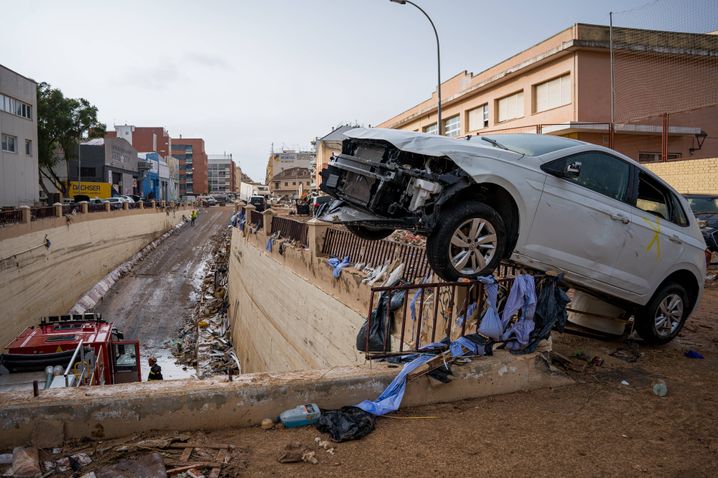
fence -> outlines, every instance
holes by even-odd
[[[35,220],[45,218],[51,217],[55,217],[55,206],[49,206],[43,207],[31,208],[31,220]]]
[[[13,224],[22,222],[22,211],[19,209],[0,211],[0,225]]]
[[[251,224],[255,224],[259,229],[263,228],[264,223],[263,222],[263,215],[262,213],[255,210],[252,210],[250,216],[250,217],[248,222]]]
[[[279,237],[294,240],[298,242],[306,248],[308,245],[307,237],[308,231],[308,227],[306,223],[279,216],[273,216],[271,224],[271,234],[279,233]]]
[[[447,337],[453,340],[468,333],[478,333],[481,317],[487,304],[486,291],[484,284],[478,281],[445,282],[403,285],[388,287],[376,287],[371,290],[364,348],[365,353],[379,354],[373,358],[392,353],[392,337],[398,332],[398,353],[418,351],[425,346]],[[498,278],[501,297],[506,297],[513,282],[513,277]],[[403,294],[401,308],[391,312],[392,298]],[[376,320],[380,321],[377,333],[372,334],[372,328],[376,328]],[[381,315],[374,313],[374,304]],[[384,341],[377,344],[377,339]],[[379,298],[375,300],[377,293]]]
[[[425,277],[429,269],[425,251],[423,247],[406,244],[401,244],[387,239],[375,241],[362,239],[343,229],[329,228],[326,233],[322,250],[322,254],[342,258],[348,255],[353,263],[362,263],[373,268],[399,258],[405,265],[405,278],[410,281],[420,278]]]
[[[96,204],[88,204],[88,212],[98,212],[105,211],[105,205],[102,203],[98,203],[100,204],[94,203]]]

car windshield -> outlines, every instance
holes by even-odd
[[[471,137],[471,141],[478,141],[483,137],[487,138],[512,151],[525,154],[531,156],[538,156],[563,149],[583,144],[581,142],[566,138],[548,135],[526,134],[502,134],[498,135],[493,135],[477,136]],[[483,141],[479,141],[485,145],[489,143]]]
[[[718,213],[718,197],[704,196],[687,196],[687,199],[693,212],[696,213]]]

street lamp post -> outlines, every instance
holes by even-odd
[[[409,0],[390,0],[391,2],[400,4],[402,5],[409,4],[417,8],[429,21],[435,34],[437,47],[437,94],[438,98],[437,107],[437,132],[440,136],[443,131],[441,104],[441,79],[440,56],[440,45],[438,33],[434,24],[430,17],[420,6]]]

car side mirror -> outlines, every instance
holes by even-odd
[[[563,173],[564,177],[571,178],[576,178],[580,175],[582,163],[579,161],[575,161],[567,164],[564,169]]]

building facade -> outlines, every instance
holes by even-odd
[[[205,195],[209,193],[208,182],[208,159],[205,149],[204,139],[198,138],[184,138],[180,137],[171,139],[171,155],[179,160],[179,189],[181,197],[188,196],[192,196]]]
[[[268,184],[270,194],[276,197],[285,197],[291,199],[299,198],[306,192],[310,191],[312,180],[311,174],[309,168],[301,167],[292,167],[294,168],[285,169],[273,176],[272,180]]]
[[[69,160],[68,176],[71,183],[80,183],[80,193],[93,197],[92,191],[86,189],[91,183],[95,185],[102,183],[110,183],[112,195],[131,195],[140,193],[140,182],[141,178],[138,163],[138,154],[135,148],[125,140],[120,138],[98,138],[83,142],[80,146],[79,163],[79,177],[78,173],[78,159]]]
[[[0,207],[16,207],[20,205],[32,205],[39,201],[39,176],[37,146],[37,82],[0,65]]]
[[[300,168],[311,169],[316,159],[316,154],[312,151],[304,151],[285,150],[275,153],[271,153],[268,161],[266,173],[266,180],[267,184],[276,175],[285,170],[296,168]]]
[[[511,133],[539,133],[561,135],[609,147],[609,125],[611,121],[611,70],[609,28],[605,26],[577,24],[478,74],[464,71],[442,83],[442,133],[448,136]],[[655,161],[661,158],[663,116],[655,113],[660,111],[671,112],[668,133],[668,159],[718,157],[718,106],[715,101],[718,72],[718,36],[621,28],[613,28],[614,51],[621,52],[620,60],[628,75],[616,86],[613,148],[636,160]],[[436,92],[432,97],[378,125],[382,127],[429,133],[437,133]],[[701,108],[682,109],[685,98],[708,98]]]
[[[231,154],[224,153],[219,155],[208,155],[208,186],[209,194],[227,194],[238,191],[235,185],[236,167]]]
[[[156,152],[165,159],[170,155],[171,147],[171,139],[167,130],[163,127],[138,127],[131,125],[123,124],[125,125],[115,125],[115,131],[108,131],[105,136],[108,137],[116,137],[123,138],[134,147],[137,151],[148,152]]]

